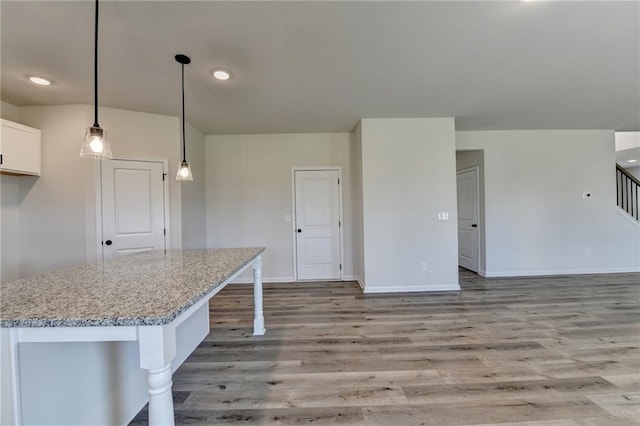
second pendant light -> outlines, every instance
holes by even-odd
[[[187,55],[179,54],[174,57],[176,61],[181,64],[182,70],[182,155],[182,161],[178,169],[176,177],[177,181],[193,181],[193,176],[189,164],[186,159],[186,151],[185,128],[185,101],[184,78],[184,66],[190,63],[192,61]]]

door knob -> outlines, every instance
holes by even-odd
[[[297,229],[297,232],[300,233],[303,231],[301,229]]]
[[[111,240],[107,240],[106,239],[105,244],[108,246],[112,245],[112,241]]]
[[[477,226],[477,224],[471,224],[471,227],[476,228]]]

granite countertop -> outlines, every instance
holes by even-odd
[[[97,326],[163,325],[170,322],[217,287],[263,252],[265,248],[226,248],[218,249],[153,251],[123,256],[106,262],[102,265],[93,264],[67,268],[35,277],[0,284],[0,327],[74,327]]]

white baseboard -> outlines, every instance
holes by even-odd
[[[640,267],[631,267],[627,268],[611,268],[589,269],[559,270],[546,270],[512,271],[496,271],[487,272],[485,276],[488,278],[511,277],[543,276],[566,275],[595,274],[624,273],[635,273],[640,272]]]
[[[460,288],[458,284],[442,284],[440,285],[431,285],[409,286],[394,286],[374,287],[368,286],[363,288],[364,294],[383,293],[412,292],[425,292],[448,291],[460,291]]]
[[[310,281],[297,281],[291,276],[287,277],[263,277],[263,283],[287,283],[292,282],[304,283]],[[364,286],[359,276],[344,276],[342,280],[338,280],[337,282],[342,281],[356,281],[363,290]],[[238,278],[229,284],[253,284],[253,278]]]
[[[360,288],[364,290],[364,285],[360,277],[358,276],[353,275],[351,276],[345,276],[344,279],[346,281],[355,281],[359,284]]]
[[[535,276],[571,275],[590,274],[625,273],[640,273],[640,266],[636,267],[620,268],[583,269],[567,270],[545,270],[511,271],[485,271],[481,270],[477,273],[482,277],[491,278],[522,277]],[[356,276],[344,276],[342,281],[356,281],[365,293],[413,292],[436,291],[457,291],[461,289],[458,284],[450,284],[430,286],[426,285],[422,286],[395,286],[373,287],[366,288],[360,277]],[[263,283],[282,283],[297,282],[292,275],[285,277],[263,277]],[[253,283],[253,277],[248,278],[238,278],[229,284],[249,284]]]
[[[295,282],[295,280],[292,276],[286,277],[264,277],[263,275],[262,279],[263,283],[280,283]],[[250,278],[238,278],[229,284],[253,284],[253,277]]]

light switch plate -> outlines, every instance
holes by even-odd
[[[446,221],[449,220],[449,212],[438,212],[438,220],[442,221]]]

